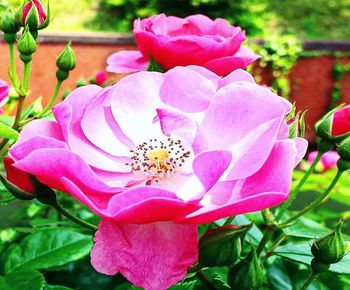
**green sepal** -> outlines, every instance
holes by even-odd
[[[344,140],[338,145],[336,150],[343,160],[350,161],[350,137],[349,137]]]
[[[38,30],[40,25],[39,19],[39,15],[37,10],[35,4],[33,3],[32,7],[27,15],[24,25],[28,26],[30,30]]]
[[[44,184],[43,184],[37,180],[35,176],[30,175],[30,178],[33,186],[35,190],[37,200],[44,204],[55,206],[57,203],[57,199],[56,194],[53,189]]]
[[[242,247],[241,242],[244,236],[251,227],[251,224],[246,226],[228,225],[210,230],[203,235],[199,242],[199,262],[201,265],[210,267],[213,266],[226,266],[233,265],[238,259],[241,253]]]
[[[19,188],[8,180],[8,179],[1,175],[0,174],[0,179],[2,183],[5,187],[12,195],[18,199],[23,200],[31,200],[35,198],[36,197],[35,194],[31,193],[29,193]]]
[[[150,61],[148,67],[147,66],[147,71],[159,72],[163,73],[165,71],[163,67],[158,63],[155,60],[152,56],[149,56]]]
[[[255,247],[252,247],[251,251],[246,258],[241,261],[232,267],[229,271],[227,279],[229,284],[232,289],[249,290],[257,290],[261,288],[263,284],[264,280],[264,274],[262,265],[258,257]]]

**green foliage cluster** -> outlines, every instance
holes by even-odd
[[[215,19],[219,17],[229,20],[232,24],[239,25],[251,35],[263,35],[266,23],[272,16],[268,9],[269,1],[253,0],[248,1],[244,0],[226,1],[228,0],[180,0],[175,2],[171,0],[153,0],[149,1],[141,0],[102,0],[100,3],[100,8],[96,16],[98,20],[90,25],[94,28],[99,28],[108,27],[108,29],[128,32],[130,29],[130,25],[135,18],[144,18],[159,13],[164,13],[168,15],[173,15],[181,17],[185,17],[189,15],[201,13]],[[112,17],[105,17],[107,13]]]
[[[261,59],[259,63],[259,68],[267,68],[271,70],[273,79],[270,86],[282,96],[288,99],[290,92],[290,83],[287,76],[302,52],[302,43],[298,39],[291,35],[281,36],[274,35],[274,36],[269,37],[261,44],[252,44],[253,47],[260,56],[261,54]],[[259,82],[259,74],[263,72],[257,68],[256,75]]]
[[[220,17],[228,19],[233,24],[238,25],[245,29],[249,36],[265,37],[271,34],[294,34],[300,39],[349,39],[350,33],[348,26],[350,15],[350,0],[238,0],[180,0],[176,1],[168,0],[96,0],[92,1],[86,0],[62,0],[58,1],[51,1],[52,11],[56,18],[50,25],[50,31],[92,31],[130,32],[133,20],[138,17],[142,18],[161,13],[183,17],[197,13],[205,14],[213,18]],[[10,5],[19,5],[23,0],[0,0],[0,13]]]

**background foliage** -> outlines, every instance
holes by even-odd
[[[298,38],[307,39],[345,39],[350,38],[350,30],[348,26],[350,18],[350,0],[179,0],[175,1],[169,0],[59,0],[51,3],[56,20],[50,25],[49,30],[54,31],[95,31],[130,32],[133,18],[146,17],[158,13],[164,13],[183,17],[191,14],[200,13],[205,14],[213,18],[218,17],[227,18],[231,23],[242,26],[249,36],[263,37],[273,34],[295,34]],[[0,0],[0,13],[10,4],[20,4],[22,0]]]

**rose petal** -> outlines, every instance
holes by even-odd
[[[20,170],[13,166],[14,161],[10,158],[6,156],[3,160],[4,167],[6,172],[7,178],[10,182],[18,187],[23,190],[29,193],[33,193],[36,191],[35,190],[32,184],[30,177],[27,173]]]
[[[123,188],[109,185],[99,178],[81,157],[67,150],[54,148],[55,149],[39,149],[34,151],[22,159],[15,163],[15,167],[35,176],[42,182],[53,188],[65,191],[65,189],[61,182],[61,178],[65,177],[71,180],[79,186],[83,190],[85,194],[102,192],[109,193],[114,192],[119,192],[123,190]],[[120,186],[125,184],[122,180]]]
[[[188,113],[200,112],[206,110],[212,97],[215,93],[216,89],[211,81],[194,71],[183,67],[176,67],[165,74],[165,78],[160,90],[161,99],[164,103]]]
[[[249,82],[255,84],[256,84],[254,79],[252,75],[245,71],[241,69],[237,69],[225,77],[220,80],[219,84],[219,88],[221,88],[234,82],[243,81]]]
[[[203,152],[197,155],[194,160],[192,164],[193,170],[196,175],[200,180],[204,186],[206,192],[212,188],[228,167],[230,163],[232,158],[232,154],[230,151],[222,150],[218,150],[216,151],[211,151]]]
[[[135,145],[138,145],[162,134],[159,124],[154,124],[153,121],[157,115],[156,108],[161,106],[159,91],[164,77],[162,74],[154,72],[140,72],[128,76],[124,78],[115,85],[111,104],[114,117],[123,133],[132,140]]]
[[[180,225],[169,222],[162,222],[140,225],[122,224],[102,219],[99,225],[99,229],[94,238],[95,244],[91,253],[91,262],[95,269],[104,274],[113,275],[119,272],[133,284],[146,290],[161,290],[166,289],[180,281],[184,278],[189,267],[197,261],[198,252],[197,239],[197,227],[189,225]]]
[[[108,65],[107,67],[107,71],[109,72],[120,73],[127,73],[140,71],[144,71],[146,70],[149,63],[149,59],[148,59],[142,55],[139,51],[121,51],[111,55],[107,60]]]
[[[253,175],[242,181],[236,182],[220,182],[211,189],[207,194],[207,198],[203,199],[202,203],[204,207],[186,217],[186,222],[191,223],[208,223],[224,217],[256,211],[275,206],[288,198],[292,178],[291,177],[295,159],[298,152],[294,141],[290,140],[283,140],[276,143],[268,159],[260,170]]]
[[[203,65],[206,68],[212,71],[221,76],[227,75],[237,69],[245,68],[245,67],[259,58],[259,56],[247,48],[241,47],[237,53],[232,56],[227,56],[220,58],[215,59],[208,62]]]
[[[63,134],[72,152],[80,156],[90,165],[102,170],[114,172],[130,172],[130,167],[125,165],[128,159],[112,156],[103,151],[88,140],[82,130],[81,123],[85,110],[91,103],[94,99],[99,97],[99,94],[103,94],[111,88],[107,88],[103,90],[99,87],[94,85],[89,85],[87,86],[81,87],[75,90],[61,103],[53,108],[53,112],[62,129]]]
[[[113,116],[110,105],[113,94],[113,88],[107,90],[94,99],[87,108],[81,120],[81,127],[86,137],[96,146],[107,153],[116,156],[130,156],[130,148],[135,148],[131,140],[124,135]]]
[[[157,112],[162,131],[165,135],[173,134],[177,136],[186,141],[187,144],[191,145],[194,140],[198,126],[196,122],[191,118],[179,112],[168,110],[170,109],[157,109]]]

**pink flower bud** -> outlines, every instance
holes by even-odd
[[[19,12],[19,14],[17,20],[21,26],[26,27],[24,26],[28,26],[30,30],[37,30],[42,29],[48,26],[49,22],[49,11],[47,14],[46,10],[40,0],[30,0],[23,6]]]
[[[315,127],[316,135],[323,140],[328,140],[334,142],[339,142],[347,138],[350,134],[350,105],[347,105],[343,107],[338,107],[328,113],[320,120],[316,123]]]
[[[35,190],[30,179],[30,175],[20,170],[13,166],[14,161],[9,157],[5,157],[3,160],[4,165],[7,176],[8,181],[19,188],[20,189],[28,193],[33,193],[34,195]]]
[[[105,71],[98,71],[100,72],[96,73],[95,78],[95,82],[96,84],[101,86],[103,84],[107,81],[108,77],[108,73]]]
[[[334,113],[332,125],[332,134],[333,136],[337,136],[345,134],[349,132],[350,132],[350,105],[347,105]]]

